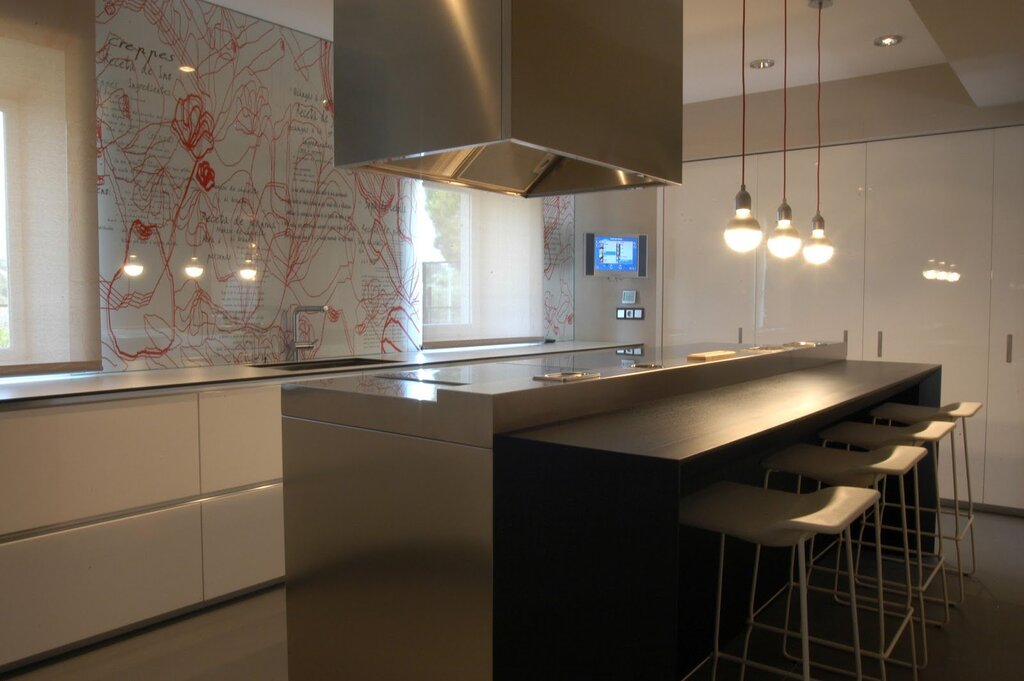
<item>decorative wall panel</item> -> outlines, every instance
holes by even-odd
[[[412,181],[369,173],[337,170],[333,164],[332,43],[197,0],[97,0],[96,103],[101,312],[104,368],[116,370],[273,361],[285,359],[292,339],[292,308],[297,305],[327,306],[326,312],[302,316],[298,336],[315,344],[304,356],[331,356],[410,350],[421,344],[419,309],[420,284],[410,231],[415,198]],[[131,278],[122,267],[131,255],[144,270]],[[188,264],[202,266],[203,274],[191,278],[184,270]]]
[[[544,245],[544,273],[543,292],[544,330],[545,338],[557,340],[574,340],[574,264],[575,234],[574,197],[570,195],[543,198]]]

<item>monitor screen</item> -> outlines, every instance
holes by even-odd
[[[640,253],[639,236],[620,236],[594,235],[594,259],[593,264],[595,273],[602,272],[637,275],[639,269]]]

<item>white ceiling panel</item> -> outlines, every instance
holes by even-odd
[[[822,13],[822,80],[831,81],[946,62],[946,58],[907,0],[837,0]],[[684,103],[740,95],[741,25],[741,0],[684,0]],[[783,48],[783,0],[747,0],[747,62],[762,57],[776,60],[775,68],[759,71],[746,68],[748,93],[780,89],[783,82],[782,58]],[[817,11],[809,7],[807,0],[789,0],[789,86],[815,83]],[[904,41],[894,48],[880,48],[873,45],[874,38],[891,33],[904,35]]]

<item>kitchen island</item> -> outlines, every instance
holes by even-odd
[[[923,404],[937,403],[940,372],[937,366],[846,361],[844,344],[818,344],[767,352],[734,346],[636,350],[647,354],[633,357],[608,351],[447,368],[434,373],[388,372],[287,386],[283,392],[284,482],[290,678],[545,679],[678,679],[702,648],[708,623],[699,600],[679,584],[699,584],[715,566],[676,524],[679,496],[717,479],[752,480],[760,457],[791,442],[811,439],[819,428],[893,398]],[[690,351],[722,348],[737,351],[735,358],[709,364],[686,361]],[[567,369],[601,376],[565,384],[533,379]]]

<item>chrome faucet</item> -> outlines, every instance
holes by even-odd
[[[325,305],[323,306],[297,306],[292,309],[292,341],[286,361],[299,361],[299,350],[308,350],[314,348],[316,344],[316,339],[310,339],[303,342],[299,342],[299,316],[304,313],[326,313],[329,307]]]

